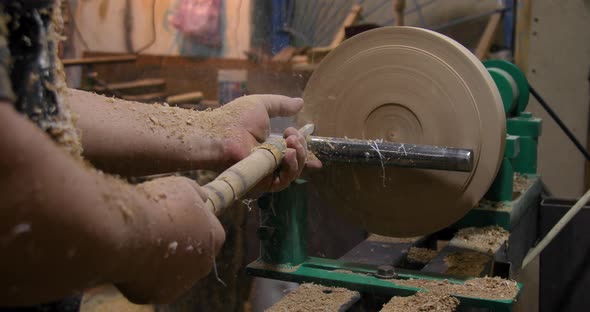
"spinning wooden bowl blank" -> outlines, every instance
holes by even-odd
[[[431,31],[409,27],[389,27],[368,31],[345,41],[326,57],[312,75],[304,92],[305,107],[298,117],[301,124],[314,122],[317,135],[363,139],[381,139],[397,142],[436,145],[472,149],[474,153],[474,169],[469,173],[387,167],[350,165],[344,164],[328,164],[313,179],[314,185],[324,200],[348,219],[371,232],[392,236],[413,236],[434,232],[454,223],[463,216],[481,199],[492,183],[502,160],[505,138],[505,117],[500,95],[492,79],[480,61],[470,52],[452,39]]]

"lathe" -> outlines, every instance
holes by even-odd
[[[352,302],[368,296],[408,296],[420,291],[445,292],[458,299],[463,307],[487,308],[496,311],[512,311],[523,285],[510,281],[519,270],[526,252],[535,242],[537,208],[543,188],[537,173],[537,143],[541,130],[541,120],[526,112],[530,89],[524,75],[514,64],[499,60],[481,62],[469,51],[455,41],[435,32],[411,27],[386,27],[362,33],[347,40],[325,57],[310,79],[304,93],[305,106],[297,120],[301,125],[314,124],[314,134],[324,138],[310,138],[309,149],[324,162],[324,168],[309,181],[298,181],[285,191],[267,195],[259,200],[261,219],[258,233],[261,243],[260,258],[246,268],[251,275],[287,281],[342,287],[359,293]],[[360,226],[372,235],[339,259],[314,258],[306,255],[308,187],[318,190],[324,201],[350,222]],[[224,198],[238,198],[246,188],[229,183],[228,171],[209,186],[212,209],[218,210],[225,205]],[[281,147],[271,142],[263,148],[272,163],[265,169],[258,166],[254,169],[270,173],[279,164]],[[514,291],[503,292],[495,288],[498,281],[512,287]],[[430,254],[426,260],[415,259],[418,252]],[[498,276],[506,279],[480,278],[485,276]]]

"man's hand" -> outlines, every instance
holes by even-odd
[[[225,134],[223,138],[224,144],[224,153],[229,164],[232,164],[248,156],[253,148],[266,140],[270,132],[270,117],[287,117],[295,115],[303,106],[303,100],[299,98],[293,98],[277,95],[251,95],[238,98],[219,109],[229,114],[238,112],[237,122],[233,120],[224,127],[229,130],[230,135]],[[307,144],[305,138],[294,128],[287,128],[283,135],[287,143],[287,147],[280,170],[279,174],[264,180],[255,188],[254,192],[263,191],[279,191],[285,188],[300,175],[305,167],[313,169],[321,168],[321,162],[316,159],[307,159]],[[218,122],[223,123],[224,119]]]
[[[151,302],[162,303],[171,302],[190,288],[196,281],[209,273],[214,263],[215,256],[219,251],[225,239],[225,233],[217,218],[205,208],[206,195],[197,183],[189,179],[181,177],[169,177],[155,180],[138,185],[137,189],[146,195],[150,203],[147,207],[149,234],[141,249],[145,251],[139,254],[145,259],[137,259],[141,264],[129,279],[117,285],[124,295],[134,302],[139,303],[146,303]]]
[[[101,170],[124,176],[138,176],[196,169],[209,169],[217,171],[225,169],[247,156],[255,146],[266,140],[270,131],[270,117],[293,116],[302,108],[304,102],[300,99],[276,95],[257,95],[245,96],[211,112],[199,112],[180,108],[157,105],[147,105],[116,99],[112,99],[87,92],[72,89],[66,92],[66,100],[79,116],[77,127],[81,128],[84,157]],[[286,154],[278,179],[269,179],[261,191],[284,189],[305,168],[319,168],[322,164],[317,160],[304,162],[306,145],[304,140],[295,130],[291,129],[285,132],[289,150]]]

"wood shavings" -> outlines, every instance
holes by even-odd
[[[431,311],[450,312],[455,311],[459,304],[459,300],[447,294],[439,294],[423,292],[419,292],[414,295],[406,297],[397,296],[392,298],[380,311],[383,312],[427,312]]]
[[[444,273],[446,274],[459,276],[470,277],[474,277],[481,276],[483,271],[488,263],[493,259],[488,255],[477,252],[471,252],[457,252],[449,253],[444,259],[445,264],[447,265],[447,269]]]
[[[251,263],[249,266],[253,268],[266,270],[280,272],[285,272],[289,273],[294,272],[298,270],[300,266],[293,266],[282,264],[281,265],[277,264],[270,264],[259,261],[258,261]]]
[[[149,116],[149,120],[155,125],[159,125],[159,124],[158,120],[154,117],[153,116]]]
[[[480,201],[477,208],[479,209],[492,210],[500,211],[503,210],[507,210],[511,207],[507,205],[503,202],[499,202],[487,200],[486,201],[485,199]]]
[[[88,312],[120,311],[123,312],[153,312],[157,309],[152,305],[137,305],[130,302],[112,285],[101,286],[87,290],[84,293],[79,311]]]
[[[525,176],[518,173],[514,173],[513,184],[513,191],[518,193],[522,193],[524,191],[529,187],[532,182],[531,180],[530,180]]]
[[[409,262],[420,263],[425,264],[431,261],[437,255],[437,251],[435,250],[425,248],[413,247],[412,247],[408,250],[407,259]]]
[[[382,183],[383,187],[386,187],[386,173],[384,165],[384,158],[381,153],[379,149],[378,143],[382,143],[384,139],[381,139],[377,140],[369,140],[368,145],[374,150],[375,150],[378,155],[380,159],[380,163],[382,171]],[[406,154],[405,148],[404,150],[404,154]],[[402,147],[403,149],[403,145],[402,143]]]
[[[306,156],[306,161],[311,161],[318,160],[317,156],[312,152],[308,150]]]
[[[109,183],[111,187],[101,195],[108,205],[117,209],[120,211],[123,218],[126,223],[132,222],[135,216],[135,212],[138,208],[134,199],[132,199],[130,190],[132,186],[117,177],[102,173],[101,171],[95,171],[105,179]],[[143,192],[151,200],[155,200],[147,192]]]
[[[422,238],[422,236],[412,237],[392,237],[384,236],[376,234],[372,234],[366,239],[369,241],[387,243],[414,243],[418,241],[418,240]]]
[[[462,284],[454,284],[447,280],[420,280],[416,279],[398,280],[389,280],[393,283],[399,285],[424,289],[430,292],[478,298],[493,299],[504,299],[513,300],[518,292],[518,287],[516,282],[498,277],[486,277],[482,278],[476,278],[466,281]]]
[[[353,304],[361,298],[358,292],[349,290],[344,288],[328,287],[315,284],[302,284],[295,290],[290,293],[273,306],[266,310],[268,312],[282,312],[286,311],[293,312],[302,311],[300,312],[314,311],[318,312],[331,311],[346,311]]]
[[[499,226],[493,225],[494,226],[480,227],[482,228],[473,227],[465,228],[458,231],[453,239],[451,240],[450,245],[486,253],[493,254],[506,242],[509,237],[509,232]]]

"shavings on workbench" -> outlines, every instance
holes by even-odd
[[[408,251],[406,260],[407,259],[409,262],[425,264],[429,262],[434,258],[436,257],[437,253],[437,251],[432,249],[416,247],[411,247]]]
[[[372,274],[364,273],[360,273],[354,272],[350,270],[340,269],[334,269],[336,270],[332,270],[331,272],[347,274],[358,275],[370,275]]]
[[[248,265],[252,268],[253,268],[272,271],[279,272],[284,272],[289,273],[297,271],[300,267],[300,265],[294,266],[289,265],[285,264],[272,264],[266,263],[262,261],[256,261]]]
[[[511,300],[515,298],[518,292],[518,287],[516,282],[498,277],[484,277],[482,278],[476,278],[465,281],[463,284],[456,284],[446,280],[433,280],[411,279],[403,280],[397,279],[389,281],[395,284],[405,286],[419,288],[426,290],[430,292],[454,295],[458,295],[468,297],[486,299],[507,300]]]
[[[492,260],[491,256],[479,252],[467,251],[461,252],[452,252],[445,256],[444,261],[447,266],[447,270],[443,273],[445,274],[468,277],[481,276],[483,271],[488,263]]]
[[[518,173],[515,173],[513,179],[513,192],[521,193],[525,190],[531,185],[533,180],[528,179],[526,176]]]
[[[424,312],[428,311],[451,312],[455,311],[459,304],[459,300],[447,294],[440,294],[425,292],[419,292],[411,296],[404,297],[398,296],[394,297],[386,304],[382,307],[381,312]]]
[[[475,207],[479,209],[492,210],[497,210],[495,211],[502,210],[506,210],[510,208],[510,205],[508,205],[504,202],[500,201],[494,201],[486,200],[484,199],[479,202],[477,207]]]
[[[284,297],[278,302],[265,311],[270,312],[282,312],[286,311],[293,312],[302,311],[300,312],[315,311],[319,312],[330,311],[347,311],[354,303],[360,299],[360,295],[358,292],[349,290],[344,288],[328,287],[316,284],[301,284],[298,288]]]
[[[510,232],[496,225],[491,226],[481,227],[470,227],[459,230],[449,244],[452,246],[468,249],[485,253],[493,254],[508,240]]]

